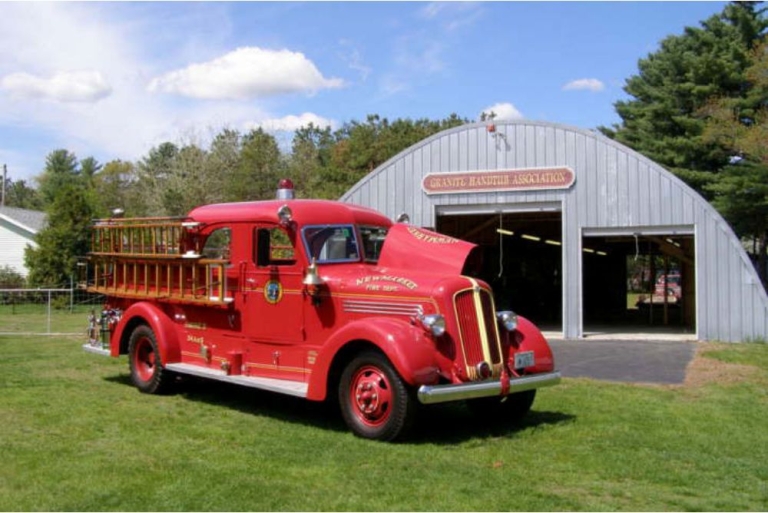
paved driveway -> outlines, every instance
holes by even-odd
[[[629,382],[672,384],[684,383],[687,367],[694,355],[697,343],[689,341],[611,340],[600,340],[551,340],[550,344],[554,353],[556,367],[564,377],[586,377],[603,380]]]

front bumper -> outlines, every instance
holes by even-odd
[[[418,400],[423,404],[430,404],[486,397],[500,396],[502,391],[501,381],[497,380],[487,381],[440,385],[422,385],[418,390]],[[528,375],[509,379],[509,394],[555,385],[561,381],[561,372],[556,372]]]

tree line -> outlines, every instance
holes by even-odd
[[[102,165],[91,157],[79,160],[74,153],[64,149],[53,150],[46,158],[44,171],[35,178],[37,188],[22,182],[8,181],[7,205],[46,211],[48,225],[36,235],[37,248],[27,248],[24,258],[29,271],[27,282],[32,286],[50,286],[67,282],[75,271],[77,259],[88,252],[88,231],[92,219],[107,217],[118,207],[129,217],[158,216],[182,216],[196,206],[213,203],[257,200],[274,198],[278,181],[286,177],[293,179],[298,197],[336,199],[355,183],[397,153],[438,132],[467,123],[468,119],[452,114],[441,120],[416,119],[391,120],[370,114],[364,122],[352,121],[335,130],[310,124],[297,130],[294,134],[290,151],[282,152],[275,136],[258,127],[245,133],[224,128],[207,144],[191,141],[181,143],[165,142],[153,148],[136,162],[115,160]]]
[[[112,208],[121,207],[128,216],[182,215],[199,204],[272,198],[279,178],[292,177],[300,197],[337,198],[372,170],[401,151],[438,132],[470,121],[452,114],[442,120],[389,119],[370,114],[365,121],[350,121],[337,130],[310,125],[295,131],[290,151],[282,151],[274,136],[260,128],[243,133],[228,128],[215,135],[207,145],[193,142],[159,144],[136,162],[114,161],[101,165],[92,158],[78,160],[73,153],[59,148],[48,155],[44,171],[36,178],[37,188],[23,182],[7,183],[7,204],[47,211],[49,224],[38,236],[39,248],[26,252],[31,285],[57,283],[70,274],[76,256],[84,254],[87,225],[91,218],[107,216]],[[713,204],[748,245],[764,284],[768,246],[768,50],[765,9],[755,2],[733,2],[695,27],[686,27],[682,33],[662,39],[659,49],[638,61],[638,73],[627,78],[624,89],[629,97],[614,104],[621,121],[612,127],[598,127],[602,133],[632,148],[670,170]]]

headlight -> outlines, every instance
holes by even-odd
[[[497,319],[507,331],[512,332],[517,328],[518,322],[518,317],[514,312],[510,311],[498,311],[497,314]]]
[[[423,315],[418,318],[425,330],[429,331],[434,337],[439,337],[444,334],[446,329],[445,318],[440,314],[433,314],[429,315]]]

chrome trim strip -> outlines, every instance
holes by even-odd
[[[423,384],[418,390],[418,401],[423,404],[430,404],[486,397],[501,396],[501,380],[496,380],[431,386]],[[561,374],[558,370],[554,372],[529,375],[509,379],[509,393],[513,393],[536,389],[543,387],[556,385],[561,379]]]
[[[346,300],[342,302],[344,312],[352,313],[381,314],[390,315],[395,315],[418,316],[424,313],[421,305],[409,303],[388,303],[375,301]]]

